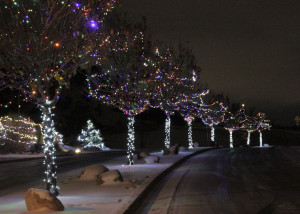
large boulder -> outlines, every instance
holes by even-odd
[[[171,146],[169,149],[170,154],[173,155],[177,155],[179,151],[179,146],[177,145],[173,145],[175,146]]]
[[[25,194],[25,201],[28,211],[63,211],[64,207],[60,200],[55,196],[53,194],[46,190],[31,188]]]
[[[139,152],[137,154],[137,159],[142,159],[150,155],[148,154],[150,153],[143,151]]]
[[[158,156],[152,155],[148,155],[150,156],[146,156],[144,159],[145,163],[148,164],[159,163],[160,159],[160,157]]]
[[[198,142],[194,142],[193,145],[194,148],[198,148],[199,147],[199,143]]]
[[[112,184],[117,182],[120,181],[120,182],[124,180],[123,179],[121,173],[117,170],[113,170],[105,172],[104,173],[98,176],[97,180],[97,184],[101,185],[102,184]]]
[[[179,151],[179,147],[177,144],[168,148],[165,148],[163,151],[163,155],[170,155],[168,154],[173,155],[177,155]]]
[[[94,164],[87,167],[81,172],[79,176],[79,180],[84,181],[96,181],[98,176],[104,173],[105,172],[109,171],[108,168],[101,164]]]

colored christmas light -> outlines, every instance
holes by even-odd
[[[260,147],[264,146],[263,145],[263,143],[262,132],[266,130],[270,130],[271,126],[270,124],[270,120],[266,119],[266,114],[264,113],[259,112],[256,116],[255,118],[257,123],[255,124],[257,124],[256,129],[257,129],[259,133],[260,143]]]
[[[53,0],[45,1],[35,0],[37,1],[2,1],[0,5],[0,12],[2,15],[0,21],[0,89],[5,88],[17,89],[21,92],[26,102],[33,102],[43,110],[43,127],[45,143],[46,178],[47,190],[57,195],[59,190],[56,186],[55,151],[53,141],[54,130],[50,122],[53,116],[50,110],[54,108],[64,87],[68,87],[70,83],[70,79],[76,74],[76,71],[79,67],[84,68],[88,66],[96,64],[99,59],[98,51],[105,42],[106,36],[104,32],[93,31],[88,27],[90,20],[97,20],[97,23],[103,23],[118,1],[113,0],[93,1],[83,0],[79,2],[70,0],[57,2]]]
[[[201,109],[199,112],[199,116],[202,120],[204,124],[210,127],[211,131],[211,141],[214,142],[215,140],[215,130],[214,126],[215,126],[223,122],[227,108],[222,105],[224,104],[217,101],[209,105],[203,104],[201,105]]]
[[[115,17],[112,17],[111,29],[109,35],[106,39],[106,43],[99,50],[99,54],[106,56],[101,60],[99,60],[99,64],[92,69],[92,74],[87,77],[87,81],[89,92],[89,97],[93,97],[101,102],[120,109],[122,112],[128,116],[128,125],[127,152],[128,162],[131,166],[133,164],[134,140],[134,116],[143,112],[149,105],[149,101],[151,94],[150,90],[149,77],[153,73],[154,69],[151,59],[148,54],[148,49],[144,41],[144,29],[138,24],[136,25],[128,23],[128,25],[125,19],[122,23],[123,28],[113,22]]]

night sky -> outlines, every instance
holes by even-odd
[[[229,96],[232,102],[238,102],[255,107],[256,111],[264,111],[275,124],[293,125],[293,119],[300,111],[300,0],[294,0],[236,0],[230,1],[210,0],[123,0],[123,7],[128,11],[138,16],[146,16],[153,39],[163,40],[165,44],[177,46],[179,39],[183,42],[189,41],[189,46],[193,51],[202,70],[202,82],[208,85],[210,89],[218,93],[223,93]]]

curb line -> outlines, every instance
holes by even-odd
[[[211,150],[217,149],[219,148],[211,147],[213,148],[209,148],[197,151],[191,154],[184,157],[176,162],[172,165],[166,169],[153,179],[150,183],[142,192],[142,193],[138,195],[138,196],[129,206],[124,212],[123,214],[130,214],[135,213],[136,207],[138,207],[141,202],[146,198],[149,193],[158,182],[164,177],[176,168],[192,157],[197,155]]]

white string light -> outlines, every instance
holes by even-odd
[[[44,163],[46,166],[45,177],[44,181],[46,182],[48,191],[55,195],[59,195],[58,194],[59,187],[56,184],[56,180],[57,178],[56,173],[56,169],[57,167],[55,161],[56,158],[55,153],[56,152],[54,144],[54,134],[55,132],[54,123],[52,119],[54,115],[55,114],[52,114],[51,104],[52,103],[47,100],[47,105],[41,107],[42,111],[42,118],[44,126],[43,128],[44,148],[44,156],[45,158]]]
[[[214,133],[215,129],[213,125],[211,127],[211,141],[214,142],[215,138],[215,131]]]
[[[264,146],[263,145],[262,133],[263,132],[259,131],[260,139],[260,147]]]
[[[134,161],[133,159],[135,147],[134,148],[135,136],[134,126],[135,120],[134,116],[128,116],[128,129],[127,146],[127,156],[129,165],[133,165]]]
[[[192,132],[192,120],[188,120],[188,136],[189,148],[193,148]]]
[[[250,146],[250,139],[251,131],[246,131],[248,132],[247,141],[247,145]]]
[[[102,149],[106,146],[104,146],[103,137],[102,139],[100,130],[96,129],[94,126],[93,122],[90,120],[88,120],[87,123],[86,127],[83,129],[82,129],[81,133],[78,137],[77,140],[84,143],[85,145],[84,144],[83,148],[89,148],[96,147],[100,149]]]
[[[233,148],[233,131],[231,131],[233,130],[229,131],[230,135],[230,148]]]
[[[170,136],[171,122],[171,118],[169,117],[167,117],[165,121],[165,148],[169,148],[170,146]]]

